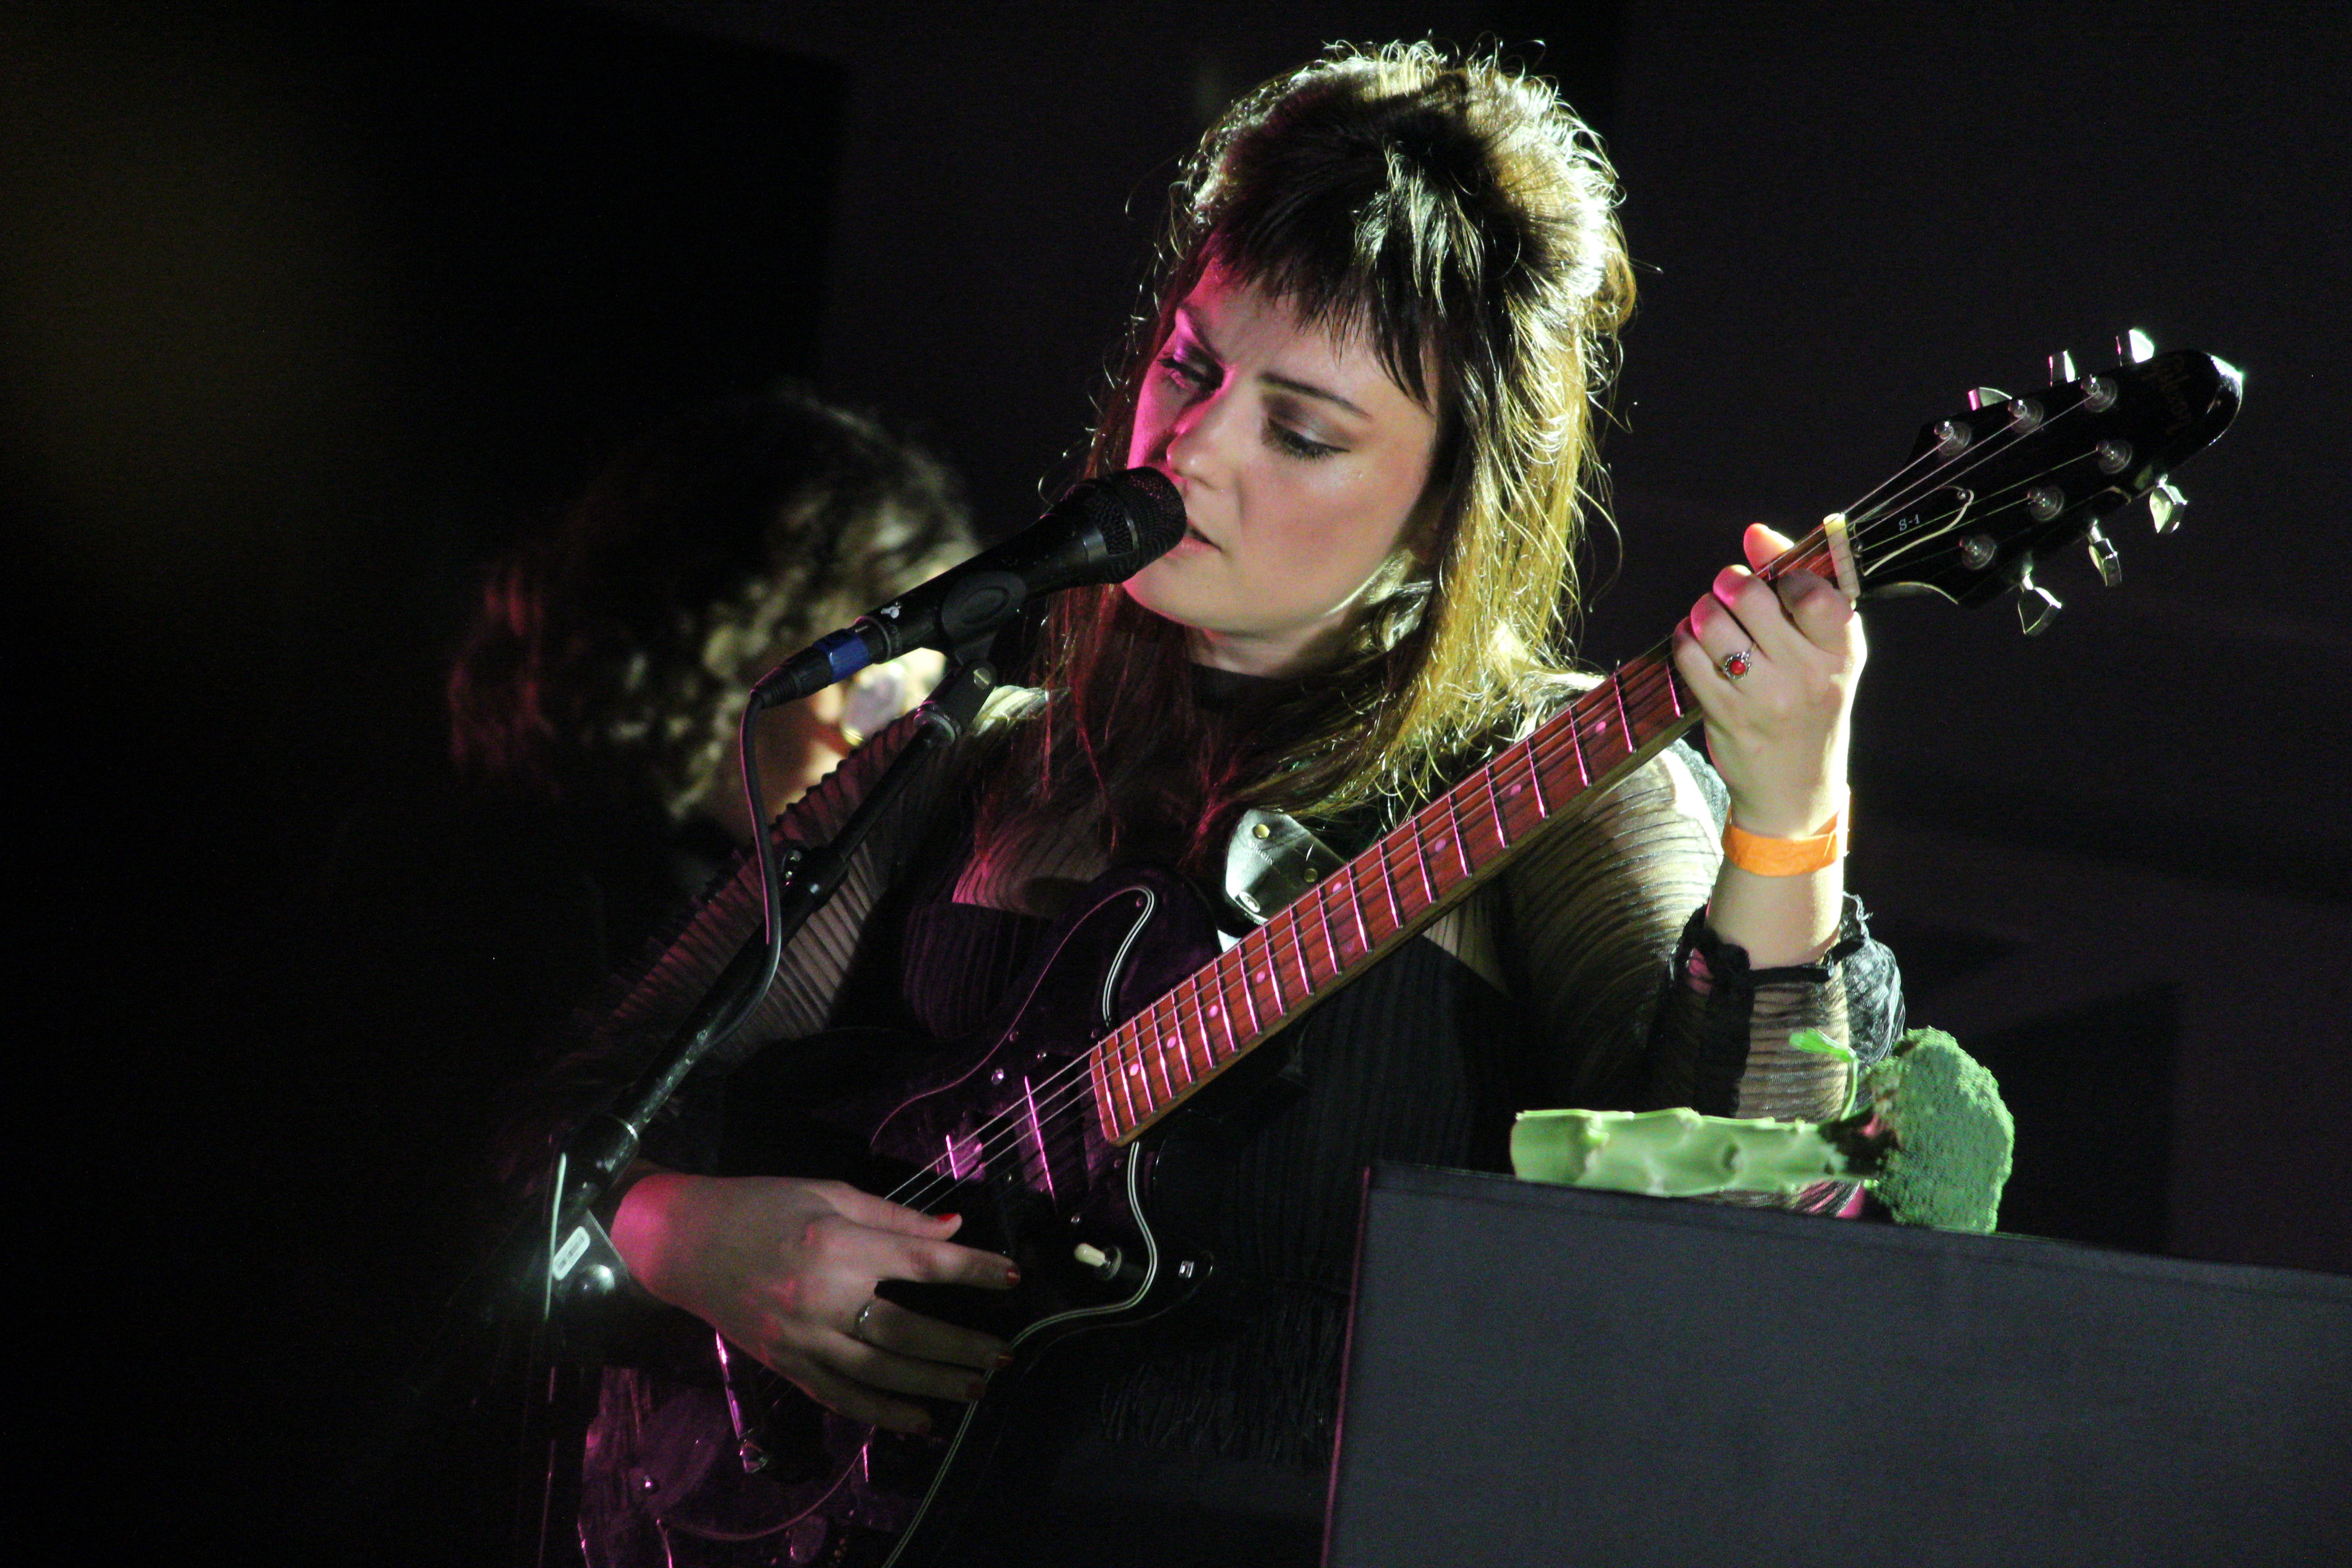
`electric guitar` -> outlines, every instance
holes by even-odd
[[[721,1343],[724,1385],[663,1405],[646,1450],[642,1501],[660,1524],[677,1568],[743,1560],[938,1568],[961,1561],[956,1540],[976,1515],[1017,1496],[1024,1449],[1057,1357],[1071,1339],[1157,1319],[1215,1286],[1217,1260],[1154,1226],[1149,1200],[1155,1142],[1167,1123],[1286,1025],[1415,934],[1537,837],[1695,724],[1697,710],[1663,645],[1626,664],[1228,948],[1189,888],[1152,869],[1111,872],[1055,928],[995,1023],[926,1059],[947,1064],[889,1097],[841,1152],[853,1170],[829,1169],[911,1207],[967,1216],[958,1241],[1013,1256],[1023,1282],[1005,1294],[884,1285],[891,1299],[1004,1335],[1017,1361],[935,1438],[903,1438],[833,1417]],[[2014,590],[2025,632],[2040,632],[2058,605],[2034,572],[2053,549],[2083,539],[2103,580],[2117,577],[2116,552],[2103,530],[2126,506],[2145,501],[2160,533],[2174,526],[2183,501],[2169,474],[2226,429],[2241,401],[2240,373],[2202,353],[2152,353],[2133,332],[2117,366],[2079,377],[2061,355],[2050,386],[2016,398],[1979,388],[1966,411],[1927,426],[1905,467],[1764,570],[1821,574],[1853,597],[1927,592],[1971,606]]]

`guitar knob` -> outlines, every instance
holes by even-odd
[[[2141,363],[2153,357],[2156,351],[2152,340],[2145,333],[2136,328],[2116,338],[2116,362],[2119,366]]]
[[[1129,1285],[1143,1279],[1143,1269],[1127,1260],[1121,1248],[1114,1245],[1107,1250],[1081,1241],[1073,1249],[1073,1257],[1078,1264],[1105,1284]]]
[[[2050,382],[2053,386],[2074,382],[2076,378],[2076,370],[2070,350],[2062,350],[2047,358]]]
[[[1967,395],[1970,411],[1979,411],[1988,406],[2010,401],[2010,395],[1992,387],[1979,386],[1970,390]]]
[[[2113,587],[2120,582],[2122,574],[2119,554],[2112,542],[2105,537],[2098,525],[2095,523],[2086,531],[2085,542],[2093,564],[2105,586]]]
[[[2158,481],[2147,496],[2147,502],[2155,531],[2159,535],[2170,533],[2179,526],[2179,515],[2189,503],[2185,495],[2168,479]]]

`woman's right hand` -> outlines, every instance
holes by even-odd
[[[958,1401],[978,1398],[984,1375],[1003,1363],[1008,1346],[993,1336],[937,1321],[875,1297],[876,1283],[890,1279],[1008,1289],[1018,1279],[1010,1258],[950,1243],[961,1217],[927,1215],[836,1183],[783,1178],[713,1178],[655,1172],[633,1184],[614,1215],[611,1237],[638,1283],[653,1296],[693,1313],[825,1406],[854,1419],[903,1432],[928,1431],[930,1415],[909,1398]]]

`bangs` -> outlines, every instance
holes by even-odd
[[[1316,92],[1300,95],[1231,139],[1200,193],[1202,258],[1288,305],[1302,321],[1343,338],[1361,333],[1396,384],[1434,413],[1440,389],[1458,396],[1508,375],[1513,310],[1549,251],[1520,206],[1496,187],[1497,148],[1449,93],[1390,89],[1371,73],[1332,73]],[[1443,388],[1429,385],[1431,366],[1438,370]]]

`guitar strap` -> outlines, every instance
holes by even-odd
[[[1235,826],[1228,845],[1223,889],[1225,910],[1219,911],[1228,948],[1251,928],[1260,925],[1300,897],[1315,883],[1343,868],[1349,859],[1297,820],[1283,813],[1253,808],[1244,812]]]

